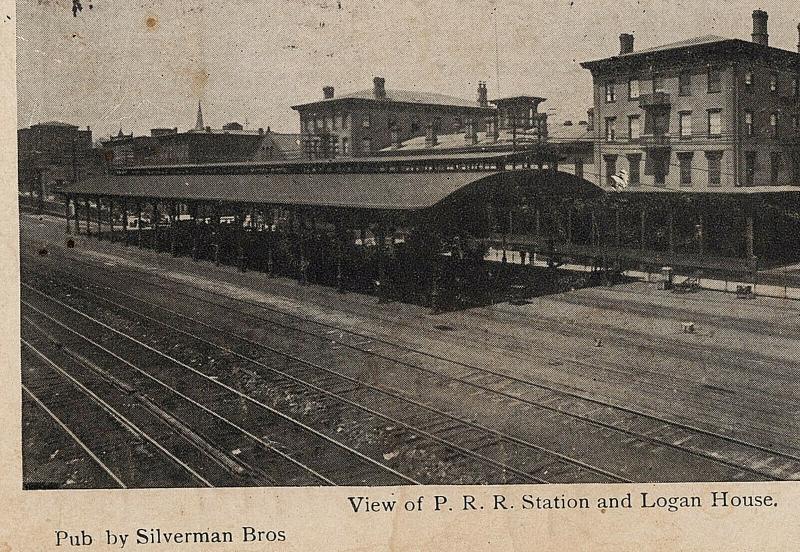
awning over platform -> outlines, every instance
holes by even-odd
[[[487,171],[452,171],[448,172],[403,173],[353,173],[267,174],[189,174],[113,175],[87,180],[64,188],[63,194],[128,198],[190,201],[220,201],[224,202],[388,210],[417,210],[429,208],[455,192],[471,184],[494,176],[499,173]]]

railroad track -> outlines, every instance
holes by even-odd
[[[455,381],[531,406],[587,423],[640,441],[690,454],[732,469],[756,478],[794,478],[798,473],[798,458],[766,449],[726,436],[718,436],[705,431],[683,426],[670,421],[620,408],[604,402],[571,395],[502,374],[492,374],[470,366],[475,371],[470,377],[445,377],[441,373],[431,374],[439,378]],[[522,399],[519,395],[497,391],[496,386],[507,386],[509,381],[539,388],[553,394],[538,401]],[[341,336],[331,342],[379,356],[380,352],[359,350],[357,344],[342,342]],[[182,317],[196,327],[204,323],[187,315],[172,311],[172,315]],[[321,334],[305,330],[305,334],[328,340],[332,339],[329,333]],[[114,290],[115,292],[144,304],[148,302],[128,294]],[[586,410],[590,405],[591,417],[575,411]],[[352,334],[362,340],[367,337],[374,344],[372,336]],[[500,379],[491,382],[493,387],[488,387],[486,377]],[[148,304],[155,309],[167,310],[162,305]],[[431,356],[427,353],[404,348],[408,351]],[[435,372],[415,365],[416,370]],[[250,341],[251,345],[264,348],[266,346]],[[130,309],[116,302],[116,308]],[[273,320],[258,319],[273,324],[278,324]],[[274,353],[282,354],[286,353],[272,349]],[[335,329],[341,332],[347,331],[340,328]],[[317,365],[316,370],[325,368]],[[104,294],[110,290],[103,288]],[[254,316],[243,312],[247,316]]]
[[[451,458],[455,455],[464,456],[480,473],[489,474],[489,481],[506,483],[597,482],[629,481],[625,478],[542,447],[484,427],[475,423],[347,376],[298,359],[291,359],[291,366],[283,364],[280,369],[198,336],[195,331],[189,332],[150,318],[155,323],[171,330],[216,349],[218,354],[223,353],[253,365],[265,384],[298,393],[313,393],[312,400],[317,401],[324,396],[329,402],[325,407],[333,412],[346,407],[373,416],[406,432],[405,440],[413,439],[417,447],[430,451],[434,442],[442,451],[439,455]],[[113,305],[115,310],[133,312],[127,307]],[[426,483],[448,483],[434,478]],[[368,404],[380,404],[380,410],[366,406]],[[140,313],[134,313],[138,318],[148,318]]]
[[[73,353],[77,351],[125,385],[135,389],[172,415],[212,433],[221,450],[229,450],[242,464],[259,466],[260,471],[269,473],[272,479],[285,484],[356,484],[368,482],[383,484],[416,483],[398,472],[281,414],[274,409],[212,379],[162,353],[158,353],[95,320],[84,317],[78,325],[62,311],[58,319],[39,307],[23,299],[23,314],[46,329],[51,339]],[[347,466],[330,466],[327,461],[345,455]],[[312,462],[327,470],[325,475],[310,466]],[[62,306],[50,302],[46,308],[51,312]],[[121,355],[134,356],[139,363],[134,364]],[[255,435],[266,428],[271,432],[269,436]],[[93,326],[93,338],[87,335],[86,326]],[[241,408],[241,400],[247,401],[247,408]],[[177,374],[176,367],[185,369]],[[77,332],[76,326],[85,329]],[[142,349],[154,353],[148,355]]]
[[[788,393],[782,393],[780,389],[789,389],[796,384],[796,378],[786,374],[787,366],[786,362],[756,354],[741,353],[738,359],[731,358],[729,350],[661,338],[615,327],[613,335],[614,344],[630,346],[646,355],[652,353],[654,349],[665,356],[681,360],[687,358],[686,351],[693,352],[692,360],[706,360],[720,367],[715,373],[731,377],[737,383],[739,396],[745,393],[754,399],[749,406],[749,410],[758,410],[763,405],[785,400],[788,409],[795,409],[797,404],[796,395]],[[574,368],[573,375],[580,378],[580,370],[602,370],[626,383],[635,382],[641,385],[640,392],[649,395],[655,392],[666,396],[677,386],[697,386],[697,381],[677,374],[630,362],[611,361],[604,359],[603,363],[583,361],[577,358],[570,358],[567,363]],[[610,332],[585,324],[564,323],[560,320],[542,315],[542,322],[504,310],[502,314],[511,320],[519,321],[535,329],[551,333],[555,331],[563,336],[588,340],[592,337],[606,341]],[[508,347],[524,353],[525,361],[533,357],[549,363],[564,361],[563,350],[555,348],[540,340],[523,349],[512,344]],[[318,324],[325,324],[305,317],[298,317],[266,305],[229,297],[223,294],[185,282],[183,283],[226,300],[249,304],[278,315]],[[323,302],[309,301],[323,309],[333,308],[360,316],[368,316],[393,325],[408,325],[399,320],[382,318],[374,313],[351,309],[338,305],[333,307]],[[712,382],[702,386],[709,391],[721,391],[725,396],[712,397],[721,407],[730,406],[730,390],[726,389],[724,382]],[[754,364],[758,364],[769,373],[755,378],[748,382],[742,382],[741,373],[751,373]],[[785,384],[779,389],[765,392],[760,386],[765,377],[771,382],[783,380]],[[377,340],[386,343],[388,339],[346,330],[366,339]],[[475,311],[472,313],[495,323],[495,316]],[[705,394],[698,402],[699,407],[705,405],[709,397]],[[645,375],[654,375],[656,381],[640,379]],[[97,266],[79,259],[75,259],[78,263],[88,266]],[[170,292],[189,297],[196,296],[173,290]],[[129,268],[152,277],[152,272]],[[668,381],[674,385],[660,385],[660,381]],[[739,368],[738,372],[731,371],[729,365]],[[328,324],[330,328],[341,329],[337,326]],[[474,336],[485,341],[486,336]],[[451,361],[438,356],[438,360]],[[151,285],[164,288],[150,281]]]
[[[51,369],[50,377],[44,380],[48,385],[52,384],[54,374],[71,383],[73,388],[63,389],[58,393],[71,412],[84,412],[87,402],[115,420],[138,452],[144,445],[153,451],[144,451],[148,458],[162,456],[173,466],[149,465],[145,461],[141,467],[133,463],[127,467],[132,477],[142,477],[143,481],[133,480],[129,487],[153,486],[157,487],[190,486],[221,487],[259,484],[266,485],[276,483],[271,478],[239,458],[234,457],[198,432],[193,430],[183,421],[161,408],[148,397],[99,366],[80,353],[71,349],[28,315],[23,315],[23,333],[30,341],[23,338],[23,346]],[[85,416],[78,419],[84,431],[95,431],[94,418]]]
[[[89,481],[94,488],[127,488],[126,484],[113,472],[103,460],[99,458],[91,448],[85,443],[35,394],[23,383],[21,386],[23,394],[22,400],[23,416],[29,419],[31,409],[38,409],[48,417],[51,423],[61,430],[62,436],[42,434],[37,436],[37,445],[41,446],[42,442],[57,443],[61,436],[68,438],[66,444],[53,444],[41,452],[50,453],[50,460],[61,453],[63,448],[68,448],[70,444],[75,446],[90,459],[94,467],[99,468],[101,475],[88,475]],[[44,481],[38,480],[34,482],[25,480],[26,488],[58,488],[62,486],[63,482],[52,480]],[[107,479],[107,484],[103,483],[102,479]],[[69,453],[63,452],[62,458]],[[76,462],[81,458],[75,457]]]

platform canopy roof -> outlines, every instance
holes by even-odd
[[[219,201],[233,203],[251,203],[316,207],[386,210],[418,210],[430,208],[458,190],[498,174],[491,171],[451,171],[445,172],[397,173],[344,173],[254,174],[156,174],[110,175],[80,182],[64,188],[63,194],[140,199],[153,199],[191,201]]]

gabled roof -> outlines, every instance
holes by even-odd
[[[373,88],[352,93],[337,96],[333,98],[319,100],[292,106],[293,109],[308,106],[348,100],[383,102],[394,102],[429,105],[461,107],[481,109],[491,109],[480,106],[479,102],[437,93],[396,89],[386,89],[386,98],[376,98]]]

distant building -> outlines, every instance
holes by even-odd
[[[203,127],[202,109],[198,106],[197,122],[194,129],[180,133],[177,128],[156,128],[151,130],[150,136],[135,136],[121,132],[101,142],[110,168],[149,165],[194,164],[222,162],[288,160],[301,158],[300,134],[275,133],[270,129],[246,130],[237,122],[226,123],[221,129],[213,129],[209,126]]]
[[[19,189],[24,192],[49,194],[60,190],[65,184],[72,183],[96,174],[103,168],[92,148],[92,133],[90,129],[80,130],[78,126],[56,121],[34,124],[29,128],[18,129],[18,159]]]
[[[630,186],[650,186],[679,189],[800,184],[800,53],[768,46],[767,13],[757,9],[753,14],[752,42],[715,36],[706,36],[635,52],[633,34],[620,35],[620,53],[613,57],[582,63],[592,73],[594,84],[595,165],[600,168],[600,179],[606,180],[621,169],[626,169]]]
[[[324,87],[322,100],[291,106],[299,113],[304,155],[309,159],[360,156],[370,155],[395,143],[430,134],[445,134],[462,132],[470,126],[478,131],[485,131],[487,118],[493,120],[496,110],[488,104],[486,84],[479,82],[477,100],[468,100],[441,94],[392,89],[386,89],[384,78],[374,77],[372,89],[335,97],[332,85]]]

